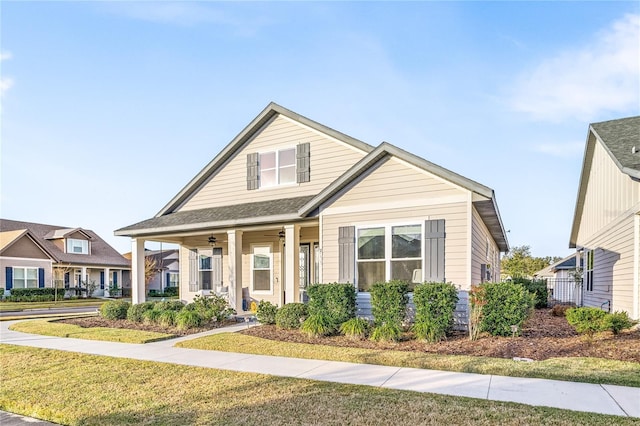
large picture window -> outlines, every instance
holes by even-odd
[[[422,224],[411,225],[386,226],[367,228],[360,228],[357,232],[357,279],[359,291],[368,291],[375,282],[393,280],[401,280],[409,282],[422,282]]]
[[[252,284],[252,288],[254,292],[272,292],[272,274],[273,270],[271,248],[270,246],[254,246],[251,258],[251,264],[252,274],[251,278]]]
[[[291,148],[277,151],[262,153],[259,156],[259,165],[260,187],[268,187],[292,183],[296,183],[296,152],[295,148]]]
[[[13,267],[13,288],[38,288],[38,268],[18,267]]]

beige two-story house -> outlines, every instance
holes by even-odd
[[[591,124],[589,128],[570,239],[570,248],[576,248],[583,259],[583,304],[613,311],[625,311],[635,319],[640,318],[640,116]]]
[[[410,282],[449,281],[463,289],[500,276],[500,253],[508,251],[508,244],[493,190],[385,142],[374,147],[272,103],[268,106],[171,200],[154,217],[116,231],[116,235],[133,238],[133,303],[144,301],[144,242],[148,240],[175,243],[180,245],[180,296],[189,302],[198,294],[223,293],[239,312],[247,309],[250,300],[268,300],[279,305],[306,300],[305,290],[310,283],[351,282],[359,292],[367,292],[374,282],[398,279]]]

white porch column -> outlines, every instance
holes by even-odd
[[[242,286],[243,282],[242,275],[242,238],[243,232],[238,230],[227,231],[228,257],[229,295],[229,303],[231,307],[235,309],[238,314],[243,313],[242,304]]]
[[[145,240],[136,238],[132,239],[132,257],[131,261],[132,271],[132,283],[131,288],[132,304],[139,304],[145,302],[145,252],[144,250]]]
[[[104,296],[106,297],[110,297],[110,289],[109,291],[110,285],[110,268],[104,268]]]
[[[284,279],[285,297],[285,303],[291,303],[299,301],[299,248],[300,242],[299,237],[300,229],[300,225],[287,225],[284,227],[285,231],[285,275]]]

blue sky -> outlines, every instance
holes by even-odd
[[[530,245],[534,256],[569,255],[568,243],[588,123],[640,115],[640,4],[636,2],[241,2],[4,2],[0,5],[1,171],[1,213],[3,218],[93,229],[121,252],[130,251],[129,239],[113,236],[113,230],[153,216],[271,101],[375,146],[385,140],[494,189],[511,246]]]

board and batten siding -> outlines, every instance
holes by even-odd
[[[233,158],[181,206],[177,211],[185,211],[213,207],[296,197],[317,194],[367,154],[354,147],[331,138],[278,114],[244,147],[237,152]],[[294,148],[301,143],[310,143],[310,182],[298,183],[253,190],[247,190],[247,155],[252,153],[267,152],[281,149]]]
[[[582,213],[576,242],[578,246],[585,246],[585,242],[589,240],[602,229],[622,216],[626,214],[635,206],[636,210],[640,202],[640,182],[632,180],[630,176],[623,173],[616,165],[610,156],[605,150],[600,142],[596,141],[584,201],[584,205]]]
[[[483,282],[481,275],[481,264],[490,264],[492,277],[490,281],[495,282],[500,281],[500,250],[474,206],[472,209],[472,240],[471,273],[472,284],[478,284]],[[489,242],[489,253],[487,253],[487,242]]]
[[[625,310],[633,317],[634,307],[634,250],[639,250],[640,248],[634,246],[634,214],[629,216],[608,227],[585,243],[584,248],[594,250],[593,291],[584,291],[583,301],[586,306],[605,307],[608,300],[611,304],[611,311]]]

